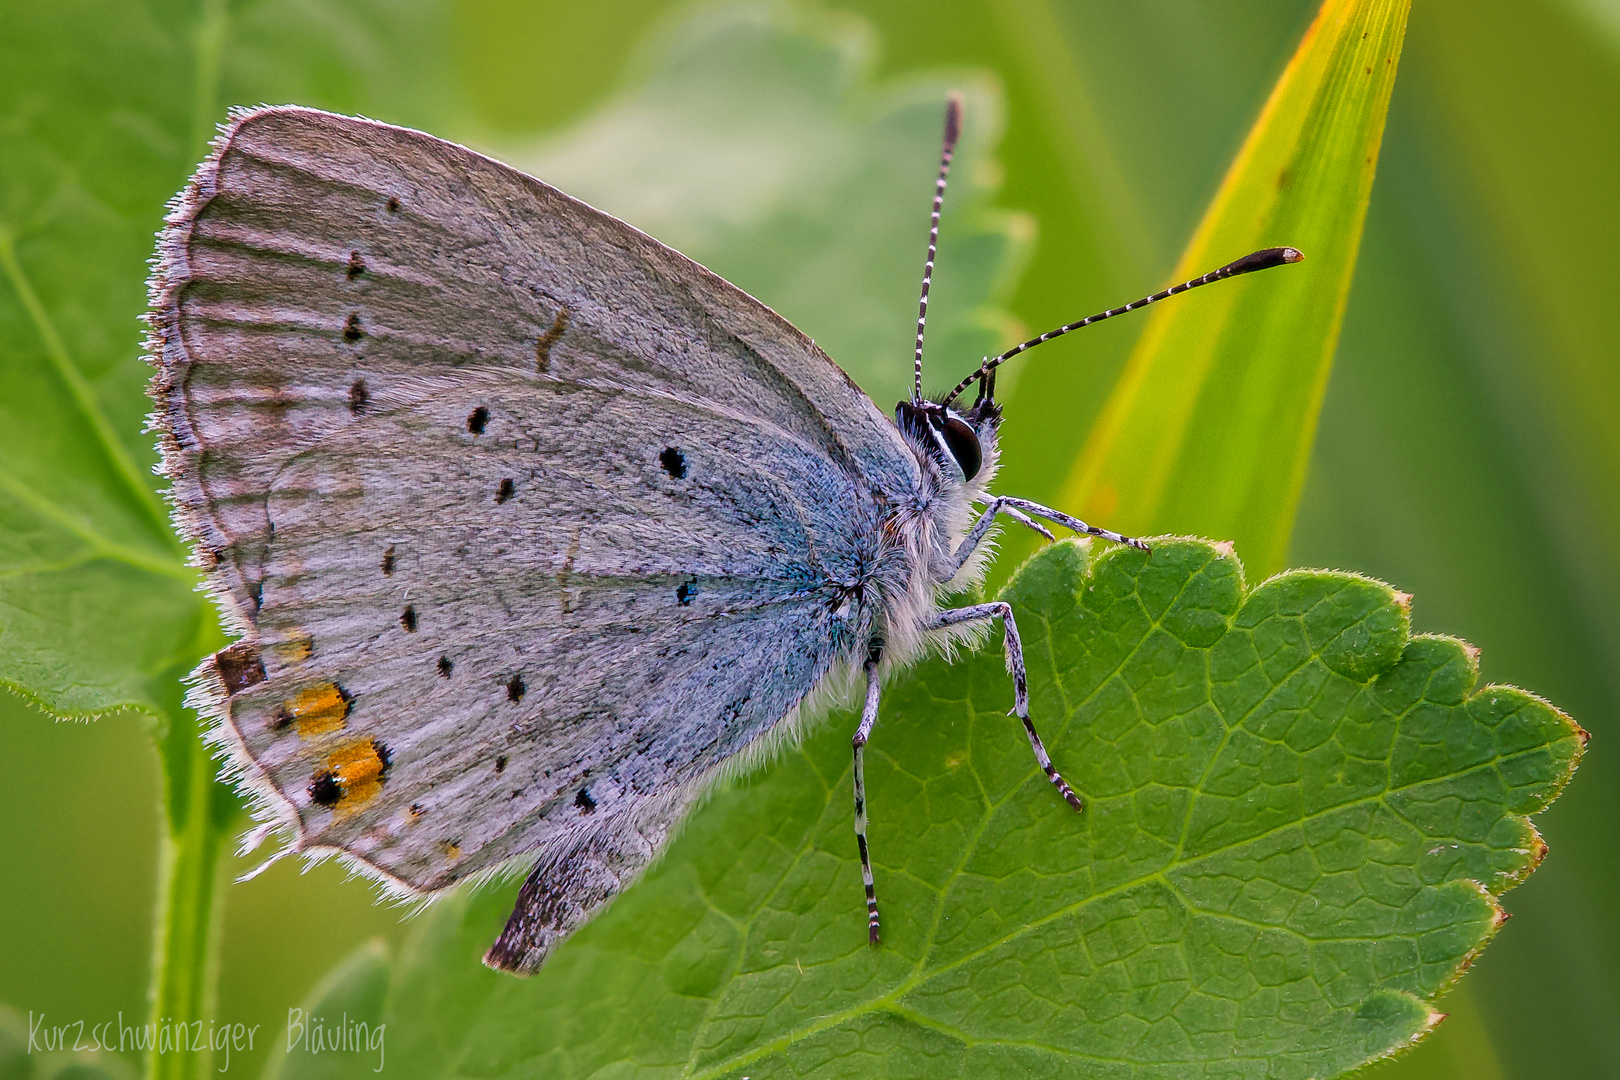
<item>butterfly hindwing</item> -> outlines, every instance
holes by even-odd
[[[417,890],[432,890],[528,850],[573,840],[602,817],[639,813],[664,793],[684,791],[791,711],[862,635],[836,582],[855,578],[864,552],[879,546],[878,508],[833,467],[771,430],[684,402],[625,391],[602,392],[516,371],[465,378],[415,404],[369,417],[296,458],[273,480],[267,506],[270,531],[258,624],[266,680],[230,701],[230,722],[246,750],[297,813],[304,843],[345,850]],[[481,434],[468,433],[463,419],[483,401],[496,402]],[[837,518],[817,519],[805,495],[843,509]],[[356,787],[339,766],[357,754],[365,768]],[[679,468],[665,458],[678,440]]]

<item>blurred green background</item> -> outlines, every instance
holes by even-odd
[[[1414,6],[1358,270],[1289,561],[1369,572],[1415,594],[1415,628],[1459,634],[1482,648],[1484,677],[1530,687],[1570,711],[1596,738],[1578,781],[1538,823],[1552,849],[1542,869],[1504,899],[1514,919],[1442,1005],[1452,1017],[1418,1050],[1369,1072],[1387,1078],[1620,1077],[1620,930],[1610,832],[1620,800],[1620,768],[1606,744],[1620,686],[1620,346],[1617,256],[1620,246],[1620,5],[1611,0],[1419,0]],[[1021,278],[1005,301],[1023,327],[1035,332],[1160,287],[1316,6],[1304,0],[863,0],[835,5],[875,28],[879,79],[941,69],[997,79],[1005,101],[997,207],[1026,213],[1036,226]],[[158,822],[158,760],[137,716],[59,724],[9,698],[0,701],[0,808],[9,838],[0,883],[0,1003],[65,1016],[144,1015]],[[400,117],[488,145],[518,146],[581,119],[636,73],[639,44],[677,5],[658,0],[356,4],[377,22],[440,26],[408,64],[365,68],[363,96],[343,61],[347,27],[310,0],[299,23],[254,26],[254,4],[230,6],[234,32],[305,35],[295,46],[334,59],[279,83],[273,70],[241,73],[243,83],[283,86],[289,100],[400,100]],[[372,891],[328,865],[302,876],[290,861],[226,893],[218,1015],[277,1027],[323,972],[368,936],[401,937],[398,911],[372,906]],[[1142,325],[1121,319],[1031,353],[1011,391],[1001,491],[1052,500]],[[81,79],[75,34],[63,33],[59,55],[31,58],[40,94]],[[952,255],[949,210],[938,276],[948,281]],[[0,2],[0,37],[21,8]],[[250,69],[256,55],[250,43],[228,55]],[[1001,563],[1006,569],[1030,549],[1012,541]],[[933,353],[952,370],[977,358]]]

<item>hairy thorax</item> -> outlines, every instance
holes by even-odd
[[[880,636],[886,666],[902,666],[912,661],[931,645],[949,649],[963,634],[929,629],[927,624],[944,596],[973,589],[982,581],[995,546],[983,542],[959,568],[956,554],[973,521],[975,501],[981,501],[996,472],[999,454],[993,426],[979,432],[985,463],[970,481],[964,481],[954,465],[940,460],[934,447],[903,431],[907,443],[919,461],[919,483],[910,498],[893,506],[884,520],[884,536],[893,556],[879,559],[872,578],[882,606],[873,631]],[[966,636],[978,637],[977,628]]]

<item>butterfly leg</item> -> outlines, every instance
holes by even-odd
[[[874,644],[865,664],[867,687],[861,721],[852,739],[855,811],[855,827],[868,913],[869,942],[874,946],[879,943],[879,916],[868,843],[863,751],[877,717],[881,686],[878,668],[882,648]]]
[[[1090,525],[1072,516],[1027,500],[1002,496],[991,501],[1003,504],[1002,511],[1010,514],[1015,510],[1030,516],[1054,523],[1078,534],[1096,536],[1117,543],[1135,547],[1144,551],[1151,550],[1145,541],[1125,536],[1116,532]]]
[[[1006,602],[993,602],[937,612],[930,625],[930,629],[941,629],[964,623],[1001,618],[1003,622],[1006,660],[1015,688],[1015,705],[1011,713],[1021,720],[1039,765],[1060,794],[1078,811],[1083,810],[1083,802],[1056,770],[1030,718],[1026,672],[1020,638],[1011,607]]]
[[[1039,533],[1049,540],[1056,539],[1050,531],[1017,508],[1010,505],[1011,500],[1006,497],[998,496],[988,500],[983,510],[966,537],[961,542],[953,556],[952,574],[959,571],[986,537],[998,514],[1005,514],[1020,524]]]

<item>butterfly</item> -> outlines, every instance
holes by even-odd
[[[927,651],[1000,623],[1015,705],[1038,766],[1076,811],[1083,803],[1055,768],[1032,722],[1016,614],[1002,601],[947,607],[943,600],[978,583],[1000,517],[1053,538],[1048,525],[1143,548],[1145,544],[1026,500],[988,493],[998,465],[996,367],[1038,343],[1213,281],[1300,259],[1294,248],[1271,248],[1144,299],[1059,328],[987,360],[942,397],[922,395],[922,348],[943,196],[962,117],[955,99],[948,108],[918,317],[912,395],[885,416],[811,340],[745,292],[619,220],[494,160],[420,132],[295,106],[236,111],[165,219],[150,287],[150,391],[174,516],[236,641],[195,669],[190,695],[261,823],[246,846],[284,829],[292,852],[334,853],[401,895],[421,897],[532,859],[511,916],[484,962],[525,974],[644,870],[715,777],[792,739],[822,699],[864,679],[862,715],[852,739],[854,820],[871,943],[880,940],[879,912],[867,841],[863,750],[876,722],[884,677]]]

